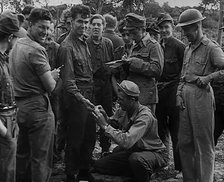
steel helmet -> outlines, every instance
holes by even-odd
[[[176,27],[180,27],[185,26],[196,23],[197,22],[201,21],[205,19],[205,17],[203,17],[201,13],[196,9],[188,9],[181,13],[180,17],[179,15],[179,19],[178,23]]]
[[[165,13],[160,13],[157,20],[157,26],[158,26],[165,21],[171,21],[169,22],[173,23],[173,18],[169,15],[171,14]]]

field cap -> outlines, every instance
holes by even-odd
[[[125,16],[126,26],[125,25],[124,29],[129,30],[141,27],[146,27],[146,19],[142,16],[138,15],[134,13],[130,13]]]
[[[138,85],[131,81],[125,80],[124,80],[119,84],[117,83],[118,86],[120,90],[124,92],[126,95],[135,97],[139,97],[140,91]]]
[[[0,30],[1,32],[9,34],[13,34],[17,37],[21,38],[27,36],[27,31],[23,28],[19,26],[20,24],[18,18],[18,14],[16,14],[16,13],[9,10],[5,11],[0,15]]]

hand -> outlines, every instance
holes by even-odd
[[[60,69],[55,69],[51,71],[51,74],[55,81],[57,81],[59,79],[60,73]]]
[[[92,111],[92,113],[95,119],[97,124],[102,128],[106,128],[104,127],[108,125],[107,120],[108,119],[104,117],[104,116],[96,106],[95,110]]]
[[[209,84],[210,80],[211,79],[207,76],[200,76],[202,77],[198,77],[196,81],[198,87],[203,88],[204,88]]]
[[[83,103],[87,109],[87,110],[92,111],[95,109],[94,103],[93,105],[88,99],[84,98],[82,100]]]
[[[99,106],[96,106],[100,113],[102,113],[104,117],[106,120],[107,121],[108,121],[108,117],[105,111],[101,105],[97,105]]]
[[[177,95],[176,100],[176,106],[177,106],[182,110],[186,109],[185,108],[184,102],[182,97],[179,95]]]

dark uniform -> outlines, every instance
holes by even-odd
[[[108,116],[112,116],[112,89],[111,76],[111,72],[107,66],[104,64],[107,62],[113,61],[114,58],[113,53],[113,47],[112,42],[108,39],[104,37],[102,37],[101,42],[98,44],[94,44],[94,43],[91,37],[87,38],[87,43],[90,51],[92,64],[93,66],[93,72],[94,90],[95,102],[93,102],[97,105],[102,105],[106,112]],[[102,133],[101,132],[100,140],[100,144],[102,148],[102,152],[108,151],[110,146],[109,138],[107,137]]]
[[[158,121],[158,129],[159,135],[161,139],[168,149],[169,147],[169,132],[170,132],[173,148],[174,159],[175,165],[175,169],[181,171],[181,167],[179,153],[177,147],[178,138],[179,118],[179,109],[176,105],[176,94],[181,72],[183,60],[185,45],[179,40],[172,36],[167,39],[165,44],[161,43],[162,47],[164,51],[164,65],[163,72],[159,80],[158,85],[159,97],[159,101],[156,107],[156,114]]]
[[[63,99],[66,119],[67,129],[67,133],[65,155],[65,163],[66,167],[65,172],[68,176],[73,176],[80,169],[88,169],[91,161],[92,153],[95,145],[96,125],[88,111],[81,100],[85,98],[93,102],[93,74],[90,53],[85,40],[81,38],[76,38],[71,30],[71,32],[62,43],[59,49],[59,59],[62,64],[64,64],[64,68],[62,69],[63,91]]]

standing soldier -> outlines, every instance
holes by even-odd
[[[102,37],[103,30],[105,25],[105,20],[103,16],[98,14],[96,14],[91,17],[89,24],[90,23],[91,32],[90,36],[87,40],[87,43],[90,51],[92,64],[93,64],[93,72],[94,88],[95,104],[98,105],[102,105],[108,116],[112,116],[112,93],[111,72],[108,66],[104,64],[107,62],[113,61],[114,57],[113,56],[113,46],[112,41],[104,37]],[[105,136],[103,131],[101,129],[100,132],[100,145],[102,148],[102,153],[107,152],[109,152],[110,144],[109,138]]]
[[[134,82],[139,86],[141,93],[139,99],[140,103],[149,107],[154,114],[155,112],[156,104],[158,101],[158,92],[156,84],[156,79],[158,79],[162,73],[164,58],[162,49],[158,42],[151,38],[149,34],[145,31],[146,27],[146,21],[144,17],[138,15],[133,13],[126,14],[126,26],[125,28],[128,32],[131,39],[135,41],[134,46],[130,49],[132,49],[130,58],[126,59],[129,65],[129,75],[127,79]]]
[[[95,145],[96,125],[88,109],[95,107],[89,102],[93,100],[93,74],[90,53],[84,36],[86,25],[90,16],[90,10],[88,6],[82,5],[74,5],[71,9],[72,22],[71,23],[72,28],[69,34],[61,44],[59,51],[59,60],[64,66],[62,72],[63,88],[63,92],[67,129],[65,156],[65,172],[67,176],[67,182],[76,180],[76,178],[81,179],[88,178],[88,171],[90,166],[92,154]]]
[[[0,101],[0,181],[5,182],[15,182],[16,176],[16,155],[18,128],[16,120],[16,116],[17,112],[15,100],[13,87],[8,67],[8,58],[5,52],[10,48],[17,38],[15,37],[22,37],[26,36],[24,29],[19,28],[19,22],[16,14],[11,12],[12,11],[2,12],[0,19],[0,96],[1,94]]]
[[[178,139],[179,117],[179,110],[176,104],[176,94],[181,72],[182,66],[185,47],[184,43],[174,37],[173,36],[173,21],[172,17],[168,14],[163,13],[158,17],[157,24],[160,33],[161,41],[160,43],[163,49],[164,53],[164,66],[163,71],[158,83],[159,101],[156,108],[156,114],[158,121],[158,129],[159,135],[161,139],[166,146],[169,152],[169,134],[170,132],[172,142],[174,159],[175,169],[180,172],[181,171],[181,167],[179,154],[179,150],[177,147]]]
[[[52,93],[55,88],[57,78],[58,80],[59,75],[58,71],[51,71],[47,55],[45,48],[41,46],[45,40],[50,27],[50,23],[52,19],[50,12],[48,10],[40,8],[34,8],[31,12],[29,19],[28,37],[20,39],[16,42],[11,51],[9,62],[14,85],[16,102],[19,109],[17,116],[19,128],[20,128],[18,140],[17,155],[17,167],[16,172],[17,178],[17,182],[31,181],[40,182],[48,182],[50,178],[52,168],[54,121],[54,117],[49,100],[48,93]]]
[[[121,53],[121,49],[120,48],[124,46],[124,42],[121,37],[119,37],[117,33],[115,31],[117,27],[117,18],[109,14],[105,14],[104,17],[106,21],[106,24],[105,29],[103,35],[105,37],[111,40],[113,45],[115,60],[120,59],[121,59],[122,55]]]
[[[177,104],[180,108],[180,121],[178,141],[179,145],[184,181],[213,182],[214,166],[214,161],[215,157],[214,150],[214,97],[212,88],[209,83],[214,79],[223,75],[223,70],[215,72],[216,68],[224,68],[224,54],[219,45],[215,42],[210,40],[203,34],[202,27],[202,20],[205,19],[199,11],[195,9],[187,9],[179,16],[179,22],[177,26],[181,27],[190,44],[185,50],[184,57],[183,66],[181,74],[181,78],[177,92]]]

